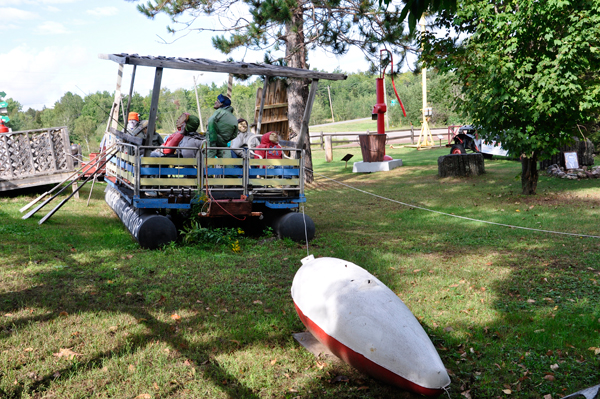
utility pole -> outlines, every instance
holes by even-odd
[[[194,76],[193,75],[194,85],[195,95],[196,99],[198,112],[199,116],[200,124],[200,132],[203,133],[204,131],[202,118],[201,113],[201,109],[200,105],[199,100],[197,89],[196,77]],[[198,75],[200,76],[204,75],[202,74]]]
[[[332,122],[335,122],[334,117],[332,105],[330,89],[330,87],[328,84],[328,91],[330,106],[331,114],[332,118]]]

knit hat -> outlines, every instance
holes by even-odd
[[[188,119],[185,126],[185,132],[189,133],[194,132],[197,130],[200,124],[199,118],[193,115],[189,115]]]
[[[219,94],[217,98],[218,100],[222,105],[223,106],[227,106],[231,105],[231,101],[228,97],[223,95],[224,94]]]

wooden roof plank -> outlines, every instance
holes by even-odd
[[[242,62],[227,62],[210,60],[198,58],[192,58],[155,56],[140,56],[137,54],[101,54],[98,58],[111,60],[120,64],[138,65],[143,66],[187,70],[193,70],[209,72],[226,73],[249,75],[277,76],[290,78],[311,79],[342,80],[347,78],[345,74],[323,72],[273,65]]]

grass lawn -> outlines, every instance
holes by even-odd
[[[290,294],[291,282],[307,247],[287,240],[275,240],[265,236],[240,238],[241,252],[234,252],[229,242],[191,246],[173,245],[157,251],[141,250],[103,199],[102,185],[96,185],[89,208],[85,206],[89,188],[83,187],[81,200],[71,201],[41,227],[37,224],[45,210],[24,222],[18,210],[38,193],[4,193],[0,200],[0,398],[410,398],[417,396],[377,382],[342,364],[316,359],[293,340],[292,333],[305,330],[294,310]],[[316,257],[330,256],[346,259],[367,269],[395,291],[419,319],[435,344],[452,380],[450,398],[555,398],[600,383],[600,239],[560,235],[501,227],[435,214],[364,194],[325,179],[321,175],[387,198],[456,215],[519,226],[600,236],[600,181],[594,180],[572,181],[540,176],[537,196],[520,196],[519,163],[503,160],[486,161],[486,175],[473,178],[437,178],[437,160],[447,149],[421,151],[405,148],[388,149],[388,154],[403,160],[404,166],[387,173],[353,174],[339,159],[351,152],[360,161],[360,148],[334,150],[334,162],[327,165],[323,151],[314,151],[316,180],[306,188],[306,211],[316,223],[317,234],[307,249]]]

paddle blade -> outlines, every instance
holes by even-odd
[[[30,202],[20,209],[19,212],[22,213],[24,212],[32,206],[34,205],[51,192],[46,192],[34,200]]]
[[[41,225],[47,220],[57,211],[71,198],[69,197],[63,200],[53,209],[41,219],[40,220],[37,224]]]
[[[55,197],[51,197],[35,208],[23,216],[22,217],[23,220],[27,219],[36,213],[54,198]]]

